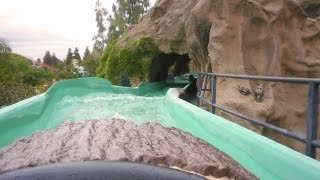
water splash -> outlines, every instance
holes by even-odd
[[[128,94],[99,93],[98,93],[94,93],[79,97],[72,97],[68,96],[64,98],[52,109],[52,113],[47,121],[47,128],[55,127],[59,125],[64,122],[77,122],[86,120],[99,119],[108,119],[117,118],[132,121],[138,124],[149,122],[160,122],[165,126],[174,126],[173,121],[169,114],[165,111],[163,105],[164,95],[160,96],[147,97]]]

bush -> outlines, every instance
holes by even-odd
[[[5,81],[7,82],[0,82],[0,108],[4,106],[7,106],[22,100],[33,96],[36,95],[35,89],[31,86],[23,83],[13,81],[11,82]]]
[[[29,60],[17,54],[7,54],[4,57],[3,54],[0,54],[0,70],[1,68],[0,75],[0,107],[9,105],[30,97],[42,92],[46,90],[43,85],[48,85],[48,86],[52,84],[53,74],[50,70],[40,69],[30,67],[30,63]]]
[[[81,76],[83,75],[79,73],[77,69],[74,69],[73,72],[63,71],[59,72],[56,77],[56,79],[57,81],[62,80],[71,79],[83,77]]]
[[[23,82],[24,83],[33,86],[39,86],[39,85],[48,83],[49,80],[51,82],[53,77],[53,73],[51,71],[44,69],[30,68],[24,73]]]
[[[5,54],[7,55],[0,54],[0,107],[9,105],[24,99],[32,96],[36,94],[36,93],[32,85],[26,84],[22,81],[26,76],[26,74],[29,70],[29,61],[21,56],[14,54]]]

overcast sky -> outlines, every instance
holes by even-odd
[[[0,0],[0,36],[8,40],[14,52],[25,56],[29,58],[34,59],[38,57],[42,58],[47,50],[55,53],[58,58],[64,59],[69,48],[73,49],[77,46],[82,56],[86,46],[92,47],[92,38],[96,30],[95,15],[94,11],[96,0]],[[100,0],[110,13],[111,11],[111,5],[117,0]],[[153,4],[154,0],[149,1]]]

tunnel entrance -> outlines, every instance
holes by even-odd
[[[170,75],[176,76],[184,74],[189,72],[189,65],[190,59],[188,55],[189,54],[180,55],[176,53],[164,54],[166,53],[160,53],[152,59],[152,62],[149,82],[154,82],[164,80]]]

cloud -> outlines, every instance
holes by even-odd
[[[29,58],[33,59],[44,56],[45,51],[49,50],[50,52],[54,52],[58,58],[63,59],[67,53],[69,47],[73,49],[77,46],[79,47],[80,53],[83,52],[86,46],[90,46],[92,43],[91,39],[93,34],[81,31],[81,33],[73,35],[68,34],[68,32],[59,32],[50,30],[46,30],[33,26],[26,25],[22,23],[19,23],[19,19],[15,17],[6,16],[0,18],[1,29],[0,30],[0,37],[3,37],[8,40],[14,52],[21,54]],[[87,36],[82,35],[86,34]]]
[[[29,0],[25,1],[19,0],[0,0],[0,37],[3,37],[7,39],[11,45],[14,52],[21,54],[30,58],[43,57],[46,50],[50,50],[50,52],[55,52],[57,56],[61,59],[65,58],[69,47],[73,49],[77,46],[81,55],[87,46],[91,47],[93,43],[92,38],[96,30],[95,15],[94,9],[96,0]],[[111,12],[112,3],[116,0],[101,0],[104,6]],[[155,0],[151,0],[151,4],[153,4]]]
[[[4,28],[0,30],[1,35],[5,36],[9,41],[17,42],[32,41],[42,41],[61,40],[71,40],[71,39],[59,34],[50,33],[42,30],[25,28],[18,28],[4,27]],[[0,19],[0,23],[2,24],[1,21]]]

